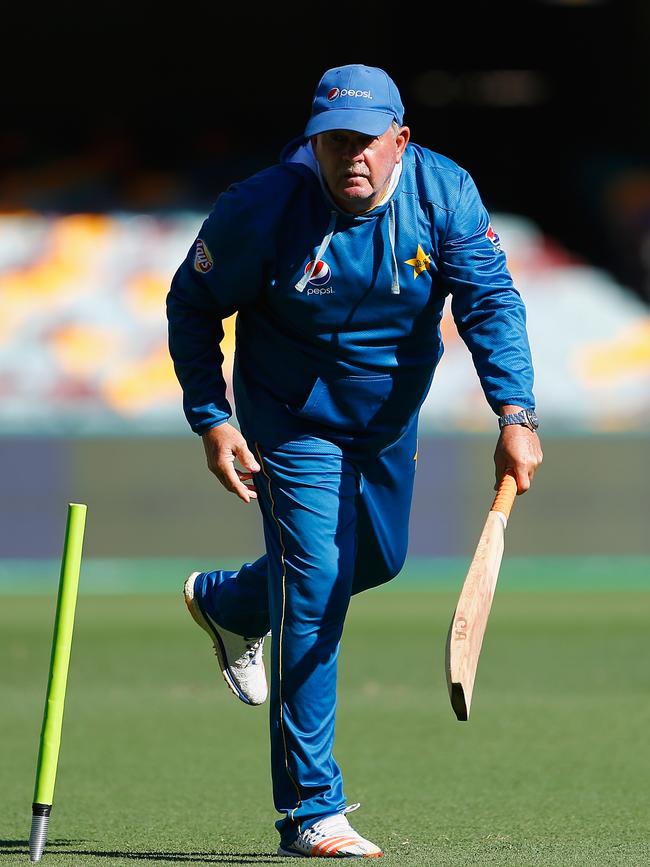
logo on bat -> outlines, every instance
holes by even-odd
[[[456,640],[466,640],[467,636],[467,621],[465,617],[461,616],[456,619],[454,625],[454,636]]]

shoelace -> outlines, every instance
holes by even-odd
[[[252,658],[257,652],[261,646],[265,636],[259,638],[249,637],[243,636],[245,643],[246,641],[246,646],[248,655]]]
[[[266,634],[260,637],[253,637],[241,636],[246,644],[246,654],[249,663],[255,660],[257,654],[261,647],[263,642],[266,638],[271,636],[271,629]],[[215,643],[214,648],[214,652],[216,656],[219,656],[219,652]]]
[[[255,658],[262,645],[264,640],[271,635],[271,631],[260,637],[249,637],[243,636],[244,641],[246,642],[247,654],[249,661],[253,661]]]
[[[243,638],[246,643],[246,655],[248,658],[248,663],[253,662],[261,646],[265,636],[258,638],[247,637],[243,636]],[[213,650],[216,656],[219,656],[219,651],[215,643]]]

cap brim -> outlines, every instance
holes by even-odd
[[[325,132],[337,129],[349,130],[368,135],[377,136],[381,135],[387,130],[395,117],[390,113],[379,112],[375,110],[345,109],[332,109],[320,113],[312,117],[308,122],[305,129],[305,136],[309,137]]]

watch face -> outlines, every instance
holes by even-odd
[[[537,416],[535,412],[530,410],[526,412],[527,416],[530,422],[535,429],[537,429],[539,425],[539,421]]]

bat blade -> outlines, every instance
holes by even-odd
[[[509,513],[517,491],[515,479],[509,474],[503,477],[491,510],[488,514],[471,563],[465,578],[448,631],[445,656],[446,677],[451,705],[459,721],[468,721],[477,669],[486,628],[498,579],[504,549],[505,529]]]

